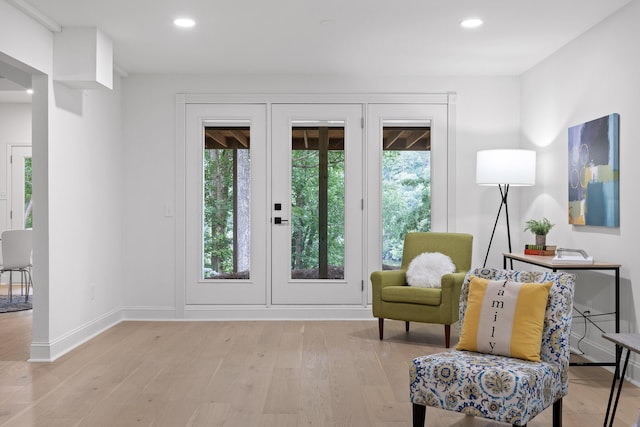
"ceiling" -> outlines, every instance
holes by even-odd
[[[126,73],[271,74],[371,76],[518,76],[632,0],[629,0],[269,0],[6,0],[24,10],[32,7],[61,26],[97,26],[113,39],[115,65]],[[173,27],[172,20],[180,15],[196,19],[196,26],[189,30]],[[475,29],[462,29],[458,22],[469,17],[481,17],[485,24]]]

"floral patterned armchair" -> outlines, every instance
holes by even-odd
[[[560,427],[562,423],[562,398],[568,393],[569,345],[575,275],[561,272],[528,272],[484,268],[471,271],[466,277],[462,287],[460,302],[460,325],[463,325],[468,300],[470,277],[474,276],[491,280],[509,280],[517,282],[552,282],[545,312],[540,353],[540,363],[509,357],[465,351],[451,351],[419,357],[413,360],[410,370],[410,394],[413,407],[413,426],[424,426],[427,406],[448,410],[508,423],[514,426],[526,426],[528,421],[553,404],[553,427]]]

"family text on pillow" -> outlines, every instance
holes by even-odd
[[[459,342],[456,349],[501,355],[539,362],[544,320],[549,291],[553,283],[521,283],[504,280],[498,281],[491,281],[472,276],[469,285],[468,300]]]

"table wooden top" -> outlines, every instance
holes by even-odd
[[[593,263],[575,263],[553,262],[554,256],[529,255],[521,253],[503,253],[504,258],[520,261],[535,265],[552,269],[619,269],[621,265],[612,263],[594,260]]]
[[[604,338],[630,350],[636,353],[640,353],[640,334],[636,333],[606,333],[601,335]]]

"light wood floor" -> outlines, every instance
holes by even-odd
[[[353,426],[398,427],[411,425],[411,407],[408,401],[408,367],[412,357],[443,350],[441,326],[413,324],[411,332],[405,334],[403,322],[386,321],[386,339],[378,341],[376,321],[164,322],[123,322],[53,363],[27,363],[30,338],[31,312],[0,314],[0,426],[270,426],[276,427],[319,426]],[[602,426],[612,374],[598,367],[571,367],[569,395],[564,400],[564,427]],[[627,427],[634,423],[640,409],[640,390],[625,383],[615,425]],[[461,426],[493,426],[497,424],[435,409],[427,409],[427,427]],[[530,423],[530,427],[551,426],[550,408]]]

